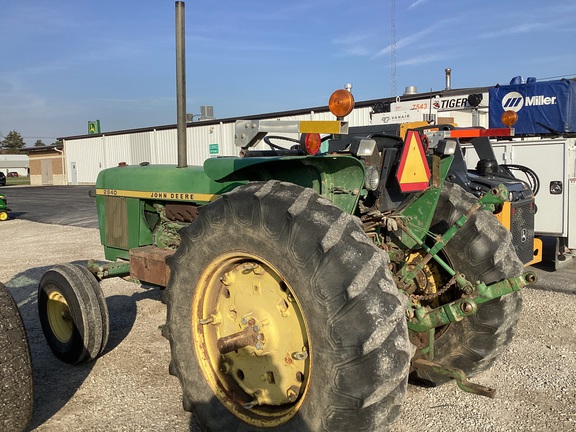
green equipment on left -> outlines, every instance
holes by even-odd
[[[0,221],[4,221],[8,219],[8,212],[11,211],[8,207],[8,202],[5,194],[0,194]]]

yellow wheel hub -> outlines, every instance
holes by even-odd
[[[8,214],[6,212],[0,211],[0,221],[4,221],[7,220],[8,216]]]
[[[418,296],[428,296],[433,297],[442,287],[442,277],[438,271],[437,267],[431,259],[420,271],[416,273],[414,280],[414,284],[411,290],[411,294]],[[419,251],[410,253],[406,258],[406,270],[413,270],[416,266],[426,255],[424,252]]]
[[[67,302],[60,292],[54,291],[48,295],[47,310],[48,322],[55,337],[62,343],[66,343],[71,339],[73,332],[73,322]]]
[[[225,406],[238,417],[250,424],[262,427],[272,427],[286,422],[295,415],[304,399],[310,372],[311,362],[308,330],[298,300],[290,286],[277,270],[260,258],[247,253],[231,253],[219,257],[206,268],[197,286],[192,307],[192,325],[193,341],[202,371],[214,393]]]

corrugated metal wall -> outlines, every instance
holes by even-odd
[[[69,184],[94,184],[100,170],[116,166],[121,162],[129,164],[137,164],[148,161],[152,164],[177,164],[177,131],[175,127],[171,129],[166,129],[128,132],[120,134],[64,139],[64,146],[67,163],[66,171]],[[203,125],[201,121],[189,125],[187,129],[187,159],[189,165],[201,165],[207,158],[217,156],[238,156],[239,148],[234,145],[234,121],[230,121]],[[351,127],[371,124],[371,107],[361,107],[354,110],[346,119]],[[277,120],[330,120],[335,119],[330,112],[311,113],[290,116],[278,117]],[[218,148],[218,154],[210,154],[211,143],[214,151],[216,143]],[[257,148],[268,148],[262,142]],[[76,172],[72,173],[72,162],[76,167]],[[451,115],[448,111],[443,115]]]
[[[122,161],[131,165],[146,162],[154,164],[177,164],[177,130],[173,129],[152,130],[141,132],[127,132],[126,134],[102,135],[91,137],[64,139],[64,146],[67,163],[67,171],[68,183],[87,184],[94,184],[100,170],[116,166]],[[189,165],[201,165],[207,158],[215,156],[237,156],[240,149],[234,145],[234,121],[224,123],[203,125],[199,122],[195,123],[187,128],[187,159]],[[328,112],[324,113],[312,113],[285,117],[278,117],[278,120],[330,120],[335,118]],[[367,124],[369,117],[369,108],[361,108],[355,110],[348,118],[350,125]],[[210,155],[210,144],[218,144],[218,154]],[[72,162],[76,167],[75,177],[72,171]],[[259,144],[259,148],[268,148],[263,144]]]
[[[66,164],[65,172],[68,184],[94,183],[99,172],[106,167],[104,147],[104,137],[100,136],[95,137],[76,139],[72,141],[64,141]]]

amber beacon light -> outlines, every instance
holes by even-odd
[[[514,126],[518,120],[518,116],[516,112],[509,110],[507,110],[502,114],[501,119],[502,123],[506,126],[510,128]]]
[[[332,114],[339,118],[347,116],[354,108],[354,98],[351,92],[345,89],[339,89],[332,93],[329,100],[329,109]]]

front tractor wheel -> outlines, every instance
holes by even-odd
[[[164,294],[168,312],[164,334],[170,340],[172,355],[171,370],[181,381],[185,409],[194,411],[203,430],[247,431],[268,428],[284,431],[313,431],[385,430],[397,417],[405,392],[412,347],[408,340],[405,310],[387,268],[387,257],[372,245],[355,219],[312,191],[292,184],[271,181],[267,183],[253,183],[239,188],[201,209],[199,218],[181,232],[183,242],[169,263],[173,275]]]
[[[77,364],[91,361],[103,352],[107,342],[109,333],[109,319],[107,305],[99,283],[86,267],[73,264],[57,265],[44,274],[40,282],[38,292],[38,309],[41,325],[47,342],[55,356],[66,363]]]

